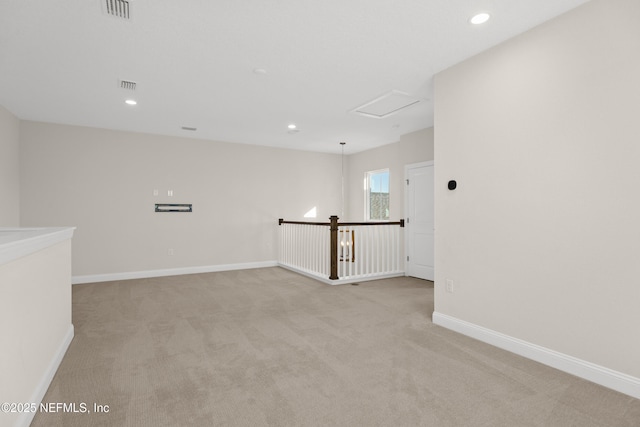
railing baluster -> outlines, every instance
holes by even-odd
[[[295,263],[300,266],[304,269],[303,258],[302,254],[304,225],[299,225],[297,226],[296,235],[301,237],[295,240],[296,247],[295,254],[296,258]]]
[[[389,232],[389,227],[383,227],[382,231],[384,238],[384,243],[382,248],[383,250],[383,272],[388,273],[390,269],[389,268],[388,262],[389,256],[389,241],[390,243],[389,235],[388,230]]]
[[[370,251],[369,236],[371,228],[369,227],[363,227],[363,251],[363,275],[366,275],[370,268]]]
[[[293,241],[295,245],[294,255],[294,259],[295,265],[300,265],[300,252],[302,245],[302,239],[294,239]],[[293,236],[298,235],[300,235],[302,229],[302,225],[297,225],[296,228],[295,232]]]
[[[323,233],[326,227],[316,227],[316,245],[317,267],[317,271],[324,275],[325,270],[324,267],[323,248],[322,243],[324,239]]]
[[[380,229],[381,228],[377,227],[374,229],[374,233],[375,259],[375,265],[374,272],[379,274],[380,270]]]
[[[387,227],[381,227],[378,231],[380,234],[380,273],[385,273],[387,270]]]
[[[381,232],[383,236],[383,243],[381,248],[382,252],[382,271],[385,273],[389,272],[388,271],[388,245],[389,241],[388,236],[388,227],[381,227]]]
[[[278,235],[277,259],[278,263],[283,263],[283,258],[282,253],[283,247],[284,247],[282,243],[283,241],[282,235],[284,231],[284,228],[280,226],[277,233]]]
[[[303,243],[303,247],[301,248],[301,252],[303,255],[305,267],[308,271],[310,268],[310,257],[309,252],[306,247],[306,241],[307,243],[309,238],[308,234],[309,230],[309,226],[305,224],[304,229],[304,235],[305,237],[301,243]]]
[[[298,258],[298,263],[304,267],[305,255],[303,248],[304,248],[304,237],[303,238],[298,240],[298,252],[297,250]],[[299,231],[302,236],[304,236],[305,229],[306,228],[305,224],[300,226],[300,231]]]
[[[306,241],[306,232],[307,226],[305,225],[301,225],[300,228],[301,228],[300,232],[302,237],[298,242],[299,246],[299,250],[300,264],[304,267],[302,268],[307,269],[307,265],[306,264],[307,260],[306,251],[302,250],[304,249],[304,243],[302,243]]]
[[[298,230],[298,226],[296,225],[291,228],[289,237],[290,239],[290,244],[291,250],[290,257],[292,265],[296,265],[296,260],[297,256],[296,254],[298,249],[297,246],[297,239],[295,239],[295,236]]]
[[[395,228],[391,226],[390,231],[390,238],[392,246],[392,249],[389,256],[390,256],[390,271],[394,272],[396,271],[395,262],[396,254],[398,250],[397,241],[396,243],[395,234]]]
[[[356,251],[355,242],[355,227],[350,227],[350,231],[349,234],[351,242],[350,256],[349,263],[349,274],[350,276],[354,276],[356,275],[355,266],[355,249]]]
[[[353,256],[354,262],[352,264],[353,270],[353,274],[354,276],[358,276],[358,262],[359,258],[358,256],[359,242],[357,245],[356,243],[359,239],[359,231],[358,233],[359,227],[357,226],[353,226]]]
[[[384,227],[379,227],[378,230],[378,238],[379,266],[378,273],[383,273],[384,271]]]
[[[403,261],[401,257],[402,248],[404,247],[401,240],[402,235],[401,237],[400,229],[396,229],[396,264],[395,270],[397,271],[401,271],[402,270],[401,266],[403,265]]]
[[[384,227],[379,227],[379,235],[380,233],[379,239],[380,245],[379,243],[380,259],[380,268],[379,273],[385,273],[386,271],[386,226],[382,226]]]
[[[389,242],[388,233],[388,227],[382,227],[381,230],[383,237],[383,243],[381,248],[382,252],[382,270],[385,274],[389,271],[388,266],[388,246]]]
[[[401,254],[403,246],[401,240],[400,241],[401,233],[400,235],[400,230],[399,228],[396,232],[396,255],[395,259],[396,259],[395,271],[400,271],[401,269],[400,265],[403,265],[401,257]]]
[[[290,239],[291,239],[291,250],[292,248],[291,256],[293,265],[299,265],[299,245],[300,239],[296,239],[294,236],[299,235],[300,229],[300,225],[296,225],[292,227]]]
[[[328,236],[327,229],[323,228],[322,238],[321,245],[322,270],[323,275],[326,277],[329,275],[328,268],[329,263],[327,259],[327,255],[329,251],[327,244],[327,242],[330,242],[330,237]]]
[[[284,263],[289,264],[288,255],[289,246],[288,237],[289,228],[290,228],[288,224],[285,224],[283,230],[283,245],[282,254]]]
[[[378,252],[377,248],[378,242],[377,236],[379,228],[375,227],[376,228],[372,228],[372,240],[371,238],[372,245],[371,243],[372,249],[372,264],[371,273],[377,273],[378,271]]]
[[[366,275],[370,275],[374,270],[374,250],[373,237],[374,227],[368,227],[367,234],[367,264]]]
[[[299,239],[297,239],[296,244],[296,264],[298,265],[302,265],[304,269],[304,258],[302,248],[303,250],[303,238]],[[298,228],[298,235],[302,235],[303,237],[304,229],[305,225],[299,225]]]
[[[383,240],[384,238],[383,227],[378,227],[376,230],[377,236],[376,236],[378,256],[377,258],[378,262],[377,273],[381,273],[384,271],[383,266],[384,255],[383,250]]]
[[[313,271],[317,271],[317,227],[311,229],[311,249],[312,253],[311,257],[312,263],[312,269]]]
[[[362,233],[363,227],[359,226],[356,228],[356,232],[358,243],[356,246],[356,275],[363,275],[363,250]]]
[[[347,227],[347,238],[350,246],[349,249],[347,264],[348,266],[348,270],[347,275],[350,277],[354,275],[352,269],[354,250],[352,234],[353,232],[351,227]]]
[[[304,259],[305,267],[307,270],[311,270],[310,261],[311,259],[310,252],[308,249],[309,236],[310,228],[309,230],[310,225],[305,225],[304,228],[304,235],[302,252],[304,255]]]
[[[392,271],[391,266],[391,253],[392,255],[391,249],[392,241],[390,233],[392,227],[386,226],[384,230],[385,238],[385,272],[388,272],[387,273]]]
[[[351,238],[350,234],[351,232],[351,228],[347,226],[345,229],[345,245],[347,246],[347,250],[345,254],[345,276],[349,277],[352,276],[351,271],[351,253],[352,249],[351,244]]]

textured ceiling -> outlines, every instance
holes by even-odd
[[[339,141],[347,141],[346,154],[397,141],[400,135],[433,125],[433,74],[586,2],[582,0],[230,0],[131,0],[131,21],[124,21],[103,14],[103,0],[0,0],[0,104],[22,119],[326,152],[340,152]],[[425,101],[382,119],[365,117],[349,111],[395,89]],[[493,19],[481,26],[471,26],[467,20],[478,11],[490,12]],[[119,79],[137,81],[135,93],[119,89]],[[139,103],[132,107],[124,104],[126,98],[135,98]],[[300,131],[292,133],[286,127],[294,122]],[[254,73],[255,68],[264,68],[265,74]],[[181,127],[196,127],[197,131],[185,131]]]

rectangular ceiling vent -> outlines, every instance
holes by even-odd
[[[350,111],[350,112],[362,115],[368,117],[382,119],[397,113],[402,110],[419,103],[423,101],[408,94],[397,90],[393,90],[385,94],[354,109]]]
[[[127,90],[130,90],[135,91],[136,89],[137,84],[136,82],[124,80],[120,80],[120,88]]]
[[[118,18],[126,20],[131,20],[130,9],[131,0],[102,0],[103,8],[104,12],[108,15]]]

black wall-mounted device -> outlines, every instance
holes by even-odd
[[[457,182],[454,180],[450,180],[448,183],[448,189],[451,190],[455,190],[457,187]]]
[[[155,204],[155,212],[192,212],[192,204]]]

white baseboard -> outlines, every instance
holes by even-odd
[[[368,281],[405,276],[405,271],[399,271],[375,275],[363,276],[354,276],[333,280],[312,271],[303,270],[291,265],[283,264],[277,264],[281,267],[321,282],[330,285],[339,285],[357,283]]]
[[[347,284],[360,283],[368,281],[380,280],[385,279],[399,277],[404,277],[405,275],[404,270],[399,272],[385,273],[383,274],[367,276],[358,276],[336,279],[337,280],[323,279],[324,282],[331,285],[343,285]]]
[[[433,323],[462,334],[552,367],[630,396],[640,399],[640,379],[632,376],[561,353],[464,321],[444,314],[433,312]]]
[[[67,331],[47,369],[44,373],[38,385],[31,395],[31,399],[27,402],[36,404],[39,406],[42,401],[65,354],[74,336],[74,327],[71,323]],[[22,412],[16,421],[15,426],[28,427],[31,423],[35,415],[35,412]]]
[[[274,267],[279,264],[275,261],[265,261],[263,262],[243,263],[222,265],[202,266],[189,267],[166,269],[104,274],[76,276],[72,276],[72,284],[80,284],[124,280],[169,276],[226,271],[250,269],[270,267]]]

